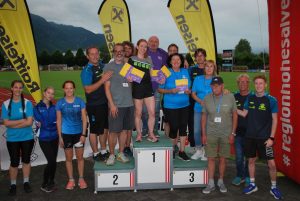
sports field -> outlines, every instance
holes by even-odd
[[[82,71],[52,71],[50,72],[46,71],[42,71],[40,72],[42,88],[44,88],[47,86],[52,86],[55,88],[56,92],[56,99],[63,97],[62,83],[66,80],[72,80],[75,82],[76,86],[76,95],[80,97],[85,98],[80,78],[80,72]],[[233,92],[237,90],[236,83],[236,77],[241,73],[239,72],[222,72],[219,74],[223,77],[225,84],[225,88]],[[19,79],[19,77],[16,72],[0,72],[0,88],[10,88],[10,84],[12,80]],[[248,73],[251,78],[258,74],[259,73]],[[253,84],[251,84],[251,89],[253,89]],[[28,93],[26,89],[24,93]],[[268,73],[267,76],[269,76]]]

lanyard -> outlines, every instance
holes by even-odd
[[[220,107],[222,103],[222,101],[223,93],[220,98],[220,100],[218,106],[216,106],[215,99],[215,96],[213,95],[212,94],[213,98],[215,108],[216,107],[216,111],[219,115],[220,111]]]

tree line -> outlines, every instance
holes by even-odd
[[[253,53],[250,43],[247,39],[240,39],[240,40],[234,49],[234,62],[233,60],[235,66],[246,66],[250,69],[256,69],[258,68],[263,69],[264,67],[269,65],[269,54],[261,52],[257,54]],[[84,66],[88,61],[85,54],[83,49],[79,48],[74,55],[70,49],[64,53],[58,50],[50,54],[47,50],[42,51],[38,56],[38,65],[59,64],[67,64],[67,66]],[[106,46],[102,46],[104,47],[100,47],[100,56],[105,64],[110,60],[110,55]],[[0,48],[0,66],[9,66],[10,62],[8,60],[4,55],[3,51]],[[218,66],[222,66],[222,54],[218,54],[217,57],[217,62],[216,60]],[[186,55],[188,61],[190,65],[193,65],[193,59],[190,54]]]

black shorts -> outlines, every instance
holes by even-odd
[[[187,134],[186,132],[187,128],[189,112],[189,108],[187,105],[187,107],[175,109],[171,109],[165,108],[165,115],[169,123],[170,129],[169,137],[174,140],[177,136],[178,130],[179,132],[179,136],[186,136]]]
[[[90,130],[90,134],[93,134],[100,135],[104,133],[104,129],[108,129],[108,105],[106,104],[101,104],[103,105],[93,106],[88,106],[86,107],[88,115],[89,121]]]
[[[79,134],[62,134],[62,136],[64,144],[64,149],[74,148],[73,147],[74,145],[80,141],[81,133]],[[81,144],[83,145],[79,147],[75,146],[75,148],[79,148],[84,147],[84,144]]]
[[[168,123],[168,121],[166,117],[166,114],[164,106],[164,96],[161,100],[161,108],[163,112],[163,122]]]
[[[261,159],[272,160],[274,159],[274,154],[273,147],[266,147],[265,142],[268,140],[266,139],[258,139],[246,138],[245,141],[245,156],[248,158],[255,158],[257,155],[258,153],[258,157]]]
[[[154,96],[154,94],[151,82],[150,84],[142,84],[134,83],[133,86],[132,91],[132,95],[134,99],[142,99],[147,98],[153,96]]]
[[[21,154],[22,163],[29,164],[30,162],[31,155],[34,144],[34,140],[32,138],[32,140],[13,142],[11,142],[7,141],[7,146],[10,157],[11,163],[11,167],[18,167],[20,163],[20,156]]]

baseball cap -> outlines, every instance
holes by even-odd
[[[216,84],[220,85],[224,83],[222,77],[216,76],[217,77],[213,77],[211,82],[210,85],[212,85]]]

